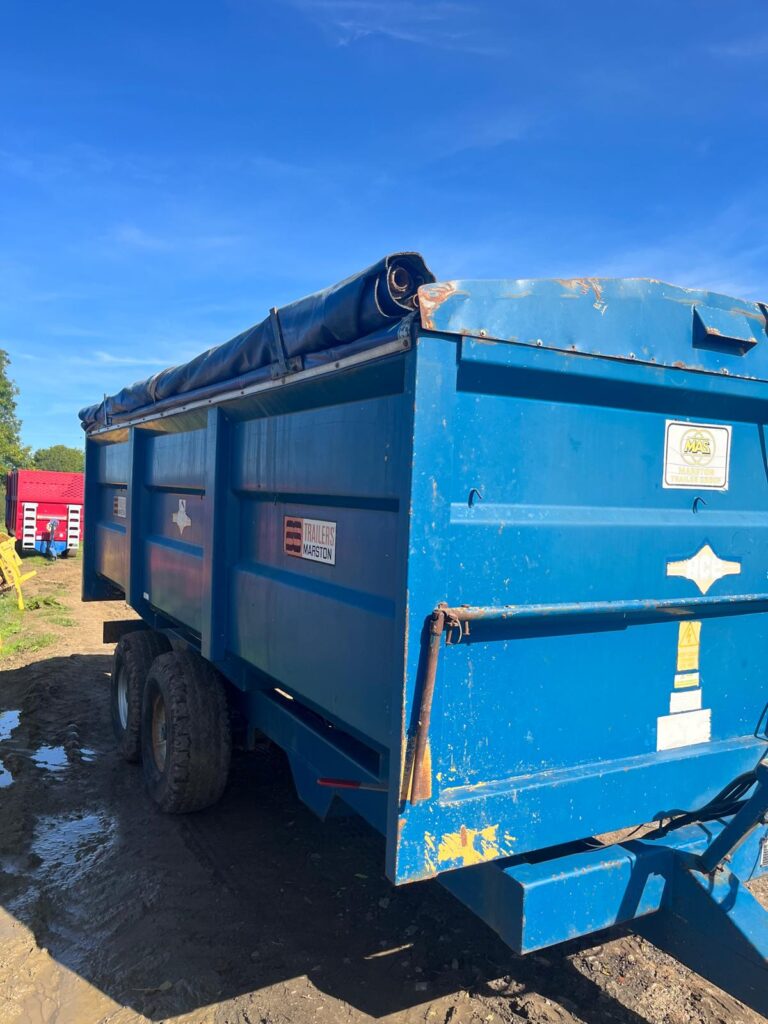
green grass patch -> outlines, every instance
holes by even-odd
[[[46,621],[52,624],[61,627],[68,628],[76,625],[76,621],[72,617],[67,614],[65,610],[61,610],[60,612],[52,612],[46,616]]]
[[[26,600],[26,608],[32,611],[44,608],[56,607],[61,608],[61,603],[56,597],[49,595],[45,596],[35,597]]]
[[[4,640],[8,637],[17,634],[22,628],[24,613],[19,611],[17,607],[17,599],[15,590],[9,590],[0,596],[0,639]]]
[[[55,634],[47,631],[38,631],[37,626],[43,622],[47,625],[56,626],[71,626],[75,623],[67,614],[66,610],[56,598],[46,596],[28,598],[25,611],[18,610],[15,590],[9,590],[0,595],[0,660],[22,653],[33,653],[54,644],[57,638]]]
[[[44,633],[40,634],[30,633],[22,633],[7,640],[3,638],[2,647],[0,647],[0,660],[22,653],[33,653],[52,645],[56,642],[57,638],[54,634]]]
[[[51,644],[56,640],[52,634],[40,634],[28,629],[29,621],[25,618],[26,612],[20,612],[17,606],[15,591],[11,591],[0,595],[0,659],[27,651],[33,652]]]
[[[56,626],[68,628],[76,624],[66,607],[53,594],[32,598],[26,602],[29,611],[42,612],[46,622]]]

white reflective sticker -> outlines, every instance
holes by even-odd
[[[663,488],[707,490],[727,490],[729,485],[730,453],[732,427],[728,425],[713,425],[667,420],[666,425],[663,476]]]
[[[702,594],[706,594],[713,584],[725,576],[741,574],[741,565],[740,561],[725,560],[718,557],[709,544],[705,544],[692,558],[684,560],[667,562],[667,577],[682,577],[695,583]]]
[[[284,553],[291,556],[332,565],[336,564],[336,541],[337,523],[330,521],[323,521],[300,517],[284,516]]]
[[[708,742],[711,737],[711,709],[703,709],[667,715],[657,719],[657,751],[668,750]]]
[[[692,690],[685,690],[673,691],[670,695],[670,713],[674,714],[682,712],[701,709],[702,705],[702,689],[694,689]]]
[[[187,503],[186,499],[179,499],[178,510],[172,514],[172,520],[178,527],[180,535],[183,535],[184,530],[192,524],[192,521],[186,511]]]

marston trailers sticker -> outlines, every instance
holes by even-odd
[[[666,420],[663,478],[663,487],[671,489],[706,489],[727,490],[729,482],[731,425],[714,425]]]
[[[298,517],[284,516],[284,553],[290,556],[335,565],[336,559],[336,541],[337,523]]]

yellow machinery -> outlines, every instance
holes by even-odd
[[[35,571],[21,573],[21,560],[15,549],[15,540],[7,535],[0,533],[0,589],[14,587],[16,591],[19,610],[24,610],[24,603],[21,585],[35,575]]]

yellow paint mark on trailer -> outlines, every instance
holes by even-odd
[[[474,829],[464,826],[457,832],[444,835],[439,844],[437,852],[437,860],[440,865],[450,862],[458,862],[463,866],[469,866],[495,859],[503,855],[498,840],[498,825],[493,825],[480,829]]]

